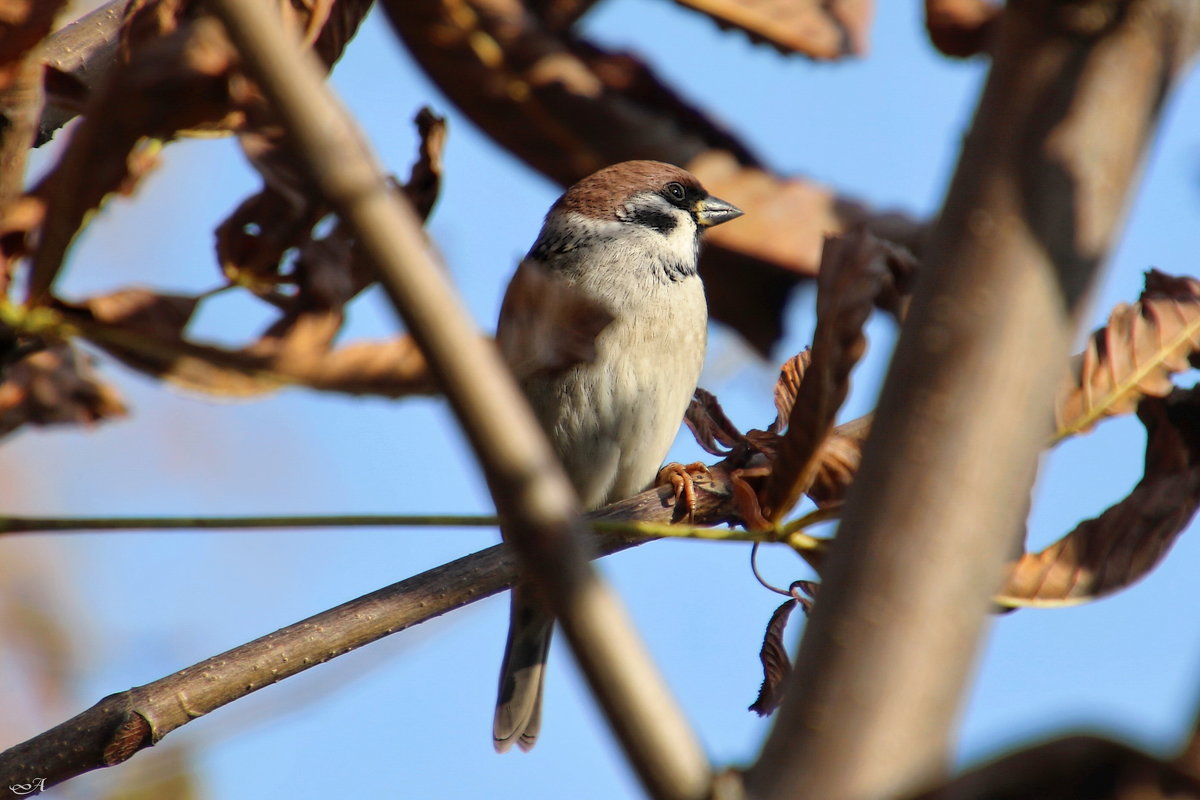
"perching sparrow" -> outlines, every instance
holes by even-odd
[[[678,430],[702,369],[706,345],[707,305],[696,267],[702,230],[740,216],[741,210],[708,194],[693,175],[677,167],[654,161],[630,161],[604,168],[574,185],[551,207],[538,238],[511,280],[501,310],[496,339],[562,462],[586,510],[644,491],[652,482]],[[513,586],[510,630],[502,667],[494,726],[494,747],[503,753],[515,742],[525,751],[533,746],[539,729],[544,669],[553,621],[526,583]],[[595,333],[593,358],[562,369],[546,351],[588,328]],[[592,348],[593,337],[586,334],[583,348]],[[581,321],[577,307],[593,319]]]

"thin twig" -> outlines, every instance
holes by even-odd
[[[575,495],[537,422],[495,348],[483,341],[442,271],[430,258],[426,238],[410,206],[397,198],[352,122],[325,84],[315,58],[292,43],[267,3],[241,0],[212,0],[209,7],[223,20],[240,51],[247,71],[260,83],[286,127],[296,150],[332,207],[353,230],[397,310],[424,353],[466,433],[486,477],[509,541],[534,580],[540,582],[597,700],[649,794],[658,798],[692,799],[706,796],[713,777],[707,758],[618,599],[587,561],[588,549]]]
[[[113,531],[216,530],[249,529],[286,529],[324,527],[492,527],[498,525],[498,518],[487,515],[381,515],[323,515],[190,517],[186,516],[150,517],[68,517],[0,516],[0,535],[40,532]]]

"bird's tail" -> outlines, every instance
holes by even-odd
[[[554,621],[529,585],[518,582],[511,591],[511,613],[509,631],[501,669],[493,731],[495,749],[502,753],[508,751],[515,742],[522,751],[529,751],[536,741],[540,726],[545,667]]]

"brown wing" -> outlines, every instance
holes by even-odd
[[[507,289],[501,308],[497,338],[503,355],[518,379],[567,369],[579,363],[592,361],[596,357],[595,339],[614,318],[610,312],[575,288],[556,278],[538,261],[526,259],[519,266]]]

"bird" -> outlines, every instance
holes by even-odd
[[[710,195],[690,172],[665,162],[626,161],[603,168],[574,184],[552,205],[535,242],[517,268],[502,302],[496,337],[501,351],[587,511],[641,492],[654,483],[695,390],[704,360],[707,336],[707,300],[697,269],[703,231],[743,215],[735,205]],[[545,665],[554,622],[530,584],[518,580],[511,593],[510,627],[501,669],[492,735],[497,752],[532,749],[539,733]]]

